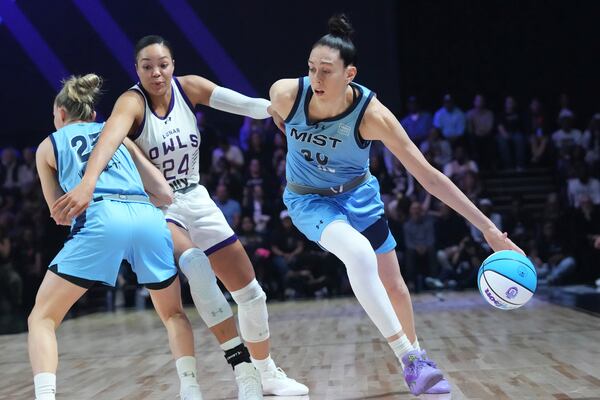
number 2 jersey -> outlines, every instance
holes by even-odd
[[[53,145],[57,168],[58,180],[63,191],[67,192],[71,190],[81,182],[90,155],[104,126],[103,123],[88,122],[84,123],[73,123],[65,126],[49,136]],[[98,178],[94,192],[94,196],[110,194],[146,195],[141,178],[130,154],[124,145],[120,145],[102,173]]]
[[[194,111],[193,106],[185,94],[177,78],[173,77],[171,83],[172,94],[168,110],[164,117],[157,116],[153,110],[150,97],[140,83],[133,86],[130,90],[135,90],[143,96],[145,103],[144,118],[139,128],[131,137],[142,150],[150,161],[161,171],[169,184],[176,190],[190,185],[199,183],[199,154],[200,136]]]
[[[285,122],[288,149],[286,163],[286,181],[309,187],[320,188],[327,188],[341,185],[367,172],[369,167],[369,154],[371,142],[363,140],[359,133],[359,127],[365,111],[374,93],[367,88],[355,83],[350,84],[354,91],[354,101],[346,111],[337,116],[319,121],[308,121],[308,106],[313,94],[308,77],[301,77],[299,81],[298,93],[292,109]]]

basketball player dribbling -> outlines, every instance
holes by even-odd
[[[345,264],[351,285],[358,300],[391,347],[404,369],[404,377],[411,392],[416,395],[450,393],[450,387],[440,371],[421,349],[416,335],[410,295],[401,274],[395,250],[396,243],[388,228],[376,178],[369,174],[369,152],[371,140],[381,140],[425,189],[457,211],[483,232],[487,241],[494,250],[511,249],[523,252],[492,224],[450,180],[428,163],[394,116],[367,88],[353,82],[357,72],[355,61],[356,50],[350,38],[352,28],[347,18],[341,15],[330,18],[329,33],[314,43],[308,59],[308,76],[297,79],[283,79],[274,83],[270,91],[272,109],[284,123],[288,146],[286,165],[287,186],[284,195],[284,202],[294,223],[307,237],[335,255]]]

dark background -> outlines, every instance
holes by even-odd
[[[311,46],[326,30],[327,18],[336,11],[347,12],[356,28],[355,43],[358,49],[358,81],[376,91],[380,99],[399,116],[403,113],[403,102],[409,94],[417,94],[426,108],[436,110],[444,92],[452,92],[463,110],[470,108],[473,95],[480,91],[488,97],[491,109],[499,109],[505,95],[513,94],[523,106],[534,96],[542,98],[551,116],[558,110],[558,94],[570,94],[579,127],[584,127],[592,113],[598,111],[600,82],[598,72],[600,1],[500,1],[470,2],[425,1],[397,2],[392,0],[362,1],[320,1],[286,2],[270,0],[258,2],[236,1],[187,1],[247,78],[258,95],[266,96],[271,83],[282,77],[295,77],[306,73],[306,60]],[[72,1],[48,2],[17,0],[16,4],[71,73],[80,74],[95,72],[106,78],[104,98],[98,108],[105,118],[119,94],[134,83]],[[53,130],[51,110],[55,91],[21,47],[4,21],[0,26],[1,117],[0,146],[35,144]],[[174,49],[177,75],[199,74],[227,86],[215,76],[158,0],[108,1],[100,1],[132,43],[145,34],[161,34],[171,41]],[[235,135],[242,119],[211,112],[210,117],[223,130]]]

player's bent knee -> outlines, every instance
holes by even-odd
[[[238,316],[241,334],[244,340],[251,343],[261,342],[269,338],[268,314],[266,304],[266,294],[254,278],[246,287],[231,293],[234,300],[238,305]]]
[[[185,251],[179,259],[179,265],[181,270],[188,280],[192,297],[200,315],[209,328],[214,326],[232,317],[233,313],[229,304],[223,294],[217,283],[216,277],[211,267],[209,260],[203,251],[197,248],[192,248]]]

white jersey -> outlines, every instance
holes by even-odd
[[[193,107],[183,90],[177,78],[173,77],[171,84],[172,94],[168,110],[164,117],[157,116],[152,109],[150,97],[139,83],[135,85],[130,89],[141,93],[145,101],[144,118],[141,125],[131,138],[140,147],[147,157],[163,174],[168,183],[176,190],[184,188],[190,185],[199,183],[199,146],[201,140]]]

